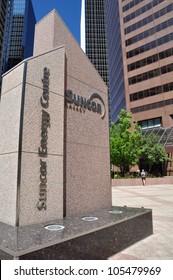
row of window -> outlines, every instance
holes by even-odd
[[[9,54],[9,59],[12,58],[16,59],[14,58],[20,58],[20,59],[19,63],[22,59],[23,57],[23,52],[21,51],[14,51],[16,52],[10,51]]]
[[[91,48],[92,50],[93,46],[99,46],[96,48],[100,49],[100,45],[101,45],[102,49],[104,45],[104,49],[106,44],[106,38],[105,40],[102,38],[95,39],[93,35],[92,37],[90,36],[86,38],[91,41],[89,42],[87,42],[86,47]]]
[[[23,32],[24,31],[21,30],[17,31],[11,32],[11,36],[18,38],[16,37],[22,37],[23,33]]]
[[[171,48],[169,49],[156,54],[143,59],[135,62],[128,65],[128,70],[129,72],[134,70],[145,66],[156,62],[159,60],[163,59],[167,57],[173,56],[173,48]]]
[[[146,111],[159,108],[166,106],[171,105],[173,104],[173,99],[170,99],[162,101],[149,104],[133,108],[131,110],[132,113],[136,113],[144,111]]]
[[[14,15],[13,13],[12,17],[13,21],[16,21],[14,22],[19,21],[20,21],[24,18],[24,14],[20,14]]]
[[[127,41],[126,39],[126,46],[128,46],[150,36],[173,25],[173,18],[170,19],[154,27],[139,34],[133,37],[128,39]]]
[[[146,44],[130,51],[128,52],[127,53],[127,59],[135,56],[142,53],[154,48],[161,45],[169,42],[173,40],[173,32],[171,33],[166,35],[153,41]]]
[[[104,31],[101,35],[99,32],[92,33],[94,32],[89,32],[87,33],[86,31],[86,38],[88,38],[88,40],[94,40],[94,43],[96,41],[97,43],[99,39],[100,40],[104,42],[106,42],[105,34]],[[92,43],[88,44],[91,45],[91,44]]]
[[[22,46],[22,44],[21,40],[17,39],[19,40],[14,40],[10,42],[10,45],[11,47],[16,46],[17,49],[18,46]]]
[[[103,52],[101,53],[105,52],[105,50],[106,48],[104,43],[102,43],[100,49],[98,46],[100,45],[97,43],[93,44],[89,44],[91,45],[87,44],[86,48],[88,52],[92,53],[99,52]]]
[[[132,8],[136,5],[139,4],[139,3],[145,1],[143,0],[134,0],[132,1],[123,7],[123,12],[124,12]]]
[[[95,55],[93,56],[97,57],[106,53],[106,51],[105,46],[102,46],[102,49],[100,49],[94,48],[96,49],[89,47],[91,48],[86,48],[87,52],[87,55],[89,53]],[[94,52],[98,51],[97,52],[97,53]]]
[[[142,90],[142,91],[131,94],[130,95],[130,102],[145,98],[156,95],[166,92],[173,91],[173,82],[169,83],[159,86],[144,90]]]
[[[95,61],[101,61],[107,63],[108,63],[108,59],[107,58],[106,53],[103,53],[97,54],[97,56],[93,53],[87,52],[87,56],[90,57],[88,58],[92,60],[92,62]]]
[[[99,26],[98,24],[98,20],[96,21],[90,20],[92,21],[88,21],[87,23],[87,27],[90,26],[92,26],[94,28],[101,29],[105,27],[105,24],[103,20],[103,22],[99,22]]]
[[[151,2],[144,6],[139,9],[138,9],[132,13],[128,15],[124,18],[124,23],[128,22],[129,21],[142,14],[151,9],[159,4],[165,0],[155,0]]]
[[[125,34],[127,34],[145,25],[166,14],[172,11],[173,9],[173,4],[171,4],[167,6],[151,15],[128,27],[124,29]]]
[[[12,28],[13,29],[18,29],[16,30],[21,29],[23,28],[23,26],[24,20],[20,20],[22,21],[13,21]]]
[[[159,127],[161,126],[161,118],[159,117],[160,118],[156,118],[147,120],[139,121],[138,123],[141,127],[142,129],[146,129],[150,128]]]
[[[162,75],[166,73],[171,72],[173,71],[173,63],[170,64],[165,66],[164,66],[160,68],[155,69],[141,74],[133,77],[129,78],[129,85],[135,84],[152,78]]]

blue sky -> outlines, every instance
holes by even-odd
[[[32,0],[33,6],[35,12],[36,20],[38,21],[55,8],[63,20],[75,37],[78,42],[80,43],[80,24],[81,4],[81,0]]]

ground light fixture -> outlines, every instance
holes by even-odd
[[[82,220],[90,222],[98,220],[98,218],[93,216],[84,216],[86,217],[82,217]]]
[[[45,228],[46,230],[53,231],[60,231],[64,229],[65,227],[61,225],[53,224],[49,224],[51,225],[46,225]]]
[[[122,214],[123,212],[124,211],[116,210],[109,210],[109,213],[112,214]]]

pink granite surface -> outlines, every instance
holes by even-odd
[[[66,59],[66,69],[65,88],[73,91],[74,93],[87,98],[93,93],[98,93],[104,101],[106,109],[105,119],[101,119],[100,115],[89,110],[81,111],[74,106],[70,107],[66,105],[65,110],[65,166],[66,212],[67,216],[81,214],[101,208],[111,206],[110,164],[109,153],[109,139],[108,116],[108,99],[107,88],[102,79],[67,28],[55,10],[53,10],[36,25],[34,53],[37,54],[42,53],[49,49],[54,48],[61,45],[65,45]],[[53,37],[49,35],[48,37],[44,36],[44,29],[49,33],[54,32]],[[99,99],[94,101],[99,103]]]

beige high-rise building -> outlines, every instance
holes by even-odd
[[[110,86],[112,118],[114,122],[121,108],[126,108],[133,116],[133,122],[137,121],[144,129],[149,128],[160,127],[167,128],[173,126],[173,35],[173,0],[111,0],[106,0],[106,8],[108,32],[108,41],[110,70]],[[121,65],[117,66],[117,62],[122,57],[123,69]],[[119,25],[119,30],[113,23],[113,19],[116,14],[116,25]],[[118,71],[112,70],[119,66]],[[117,55],[118,60],[112,59]],[[117,75],[121,71],[120,76]],[[117,46],[119,43],[119,49]]]

